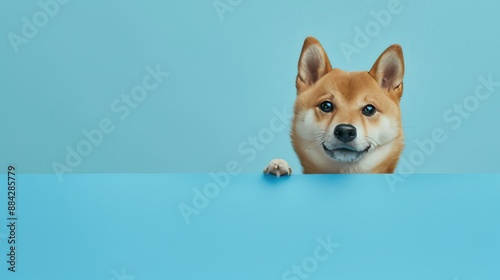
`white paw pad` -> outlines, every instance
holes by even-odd
[[[265,168],[263,172],[266,174],[271,174],[276,176],[279,177],[282,175],[288,175],[288,176],[292,174],[292,170],[289,165],[285,160],[281,159],[274,159],[270,161],[269,165]]]

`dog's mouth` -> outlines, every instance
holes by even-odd
[[[372,145],[368,145],[365,149],[359,150],[352,146],[343,144],[330,148],[327,147],[323,141],[322,146],[326,154],[331,158],[339,162],[353,162],[358,161],[361,157],[367,153],[371,146]]]

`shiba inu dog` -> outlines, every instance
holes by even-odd
[[[314,37],[308,37],[304,43],[298,65],[298,74],[296,80],[297,93],[292,124],[291,137],[293,147],[300,160],[304,173],[393,173],[404,147],[403,131],[401,122],[400,101],[403,91],[404,62],[402,50],[399,45],[392,45],[383,52],[369,71],[348,72],[332,67],[325,51],[319,42]],[[282,160],[273,160],[263,172],[276,175],[291,174],[291,170],[287,163]]]

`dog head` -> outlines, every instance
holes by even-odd
[[[305,40],[299,61],[296,81],[297,95],[292,132],[292,142],[306,173],[374,172],[378,168],[384,172],[393,171],[403,147],[401,120],[399,102],[403,92],[404,63],[402,50],[399,45],[392,45],[383,52],[368,72],[348,72],[338,69],[333,69],[324,49],[315,38],[310,37]]]

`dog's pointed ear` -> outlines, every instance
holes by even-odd
[[[318,40],[313,37],[309,37],[305,39],[299,61],[298,66],[298,74],[296,80],[296,86],[298,94],[305,90],[316,83],[319,79],[329,72],[332,68],[329,60],[326,53],[321,45]]]
[[[402,49],[400,45],[394,44],[389,47],[382,53],[373,66],[369,72],[369,73],[378,83],[382,88],[391,93],[395,94],[399,97],[401,97],[403,92],[404,63],[404,62]]]

